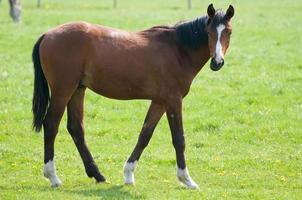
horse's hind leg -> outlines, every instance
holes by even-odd
[[[137,163],[143,151],[148,144],[151,138],[155,128],[158,122],[165,111],[165,109],[163,105],[152,102],[147,114],[140,134],[136,145],[132,153],[128,159],[124,166],[124,173],[125,183],[128,184],[134,184],[135,180],[134,179],[134,171]]]
[[[53,187],[57,187],[61,185],[62,184],[59,178],[57,177],[56,172],[54,160],[54,143],[56,135],[57,135],[59,124],[63,114],[68,100],[66,98],[58,97],[51,97],[50,102],[49,108],[48,108],[43,125],[44,131],[44,164],[45,162],[44,171],[44,176],[47,178],[51,181],[51,186]]]
[[[85,91],[86,87],[79,87],[74,93],[67,105],[68,117],[67,128],[72,137],[75,144],[78,150],[84,164],[87,175],[92,178],[93,177],[95,178],[97,182],[104,182],[105,180],[104,176],[100,173],[98,168],[94,161],[94,160],[85,142],[84,132],[83,115],[83,107]]]

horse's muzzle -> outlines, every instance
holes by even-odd
[[[211,60],[210,66],[211,70],[216,71],[220,70],[221,68],[224,64],[224,59],[221,59],[218,63],[213,57]]]

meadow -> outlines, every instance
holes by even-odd
[[[186,134],[186,151],[187,163],[191,176],[200,185],[200,190],[188,190],[180,186],[176,177],[175,154],[167,121],[165,115],[159,124],[149,145],[144,152],[136,171],[136,187],[123,186],[123,165],[135,144],[150,101],[120,101],[108,99],[87,91],[85,106],[85,121],[87,142],[101,171],[111,183],[97,185],[94,180],[87,178],[80,157],[66,128],[66,114],[62,121],[55,145],[55,157],[58,175],[63,182],[62,187],[53,189],[42,174],[43,164],[43,133],[35,134],[31,128],[32,121],[31,104],[33,85],[33,69],[31,59],[32,48],[39,35],[51,28],[66,22],[80,20],[133,31],[145,29],[155,25],[171,25],[181,20],[189,20],[205,14],[209,2],[193,0],[193,8],[189,11],[185,0],[154,0],[150,1],[130,0],[119,0],[117,9],[112,8],[112,0],[72,0],[43,0],[41,8],[36,8],[36,0],[23,0],[22,23],[14,25],[8,15],[8,3],[4,0],[0,4],[0,199],[185,199],[302,199],[302,25],[302,1],[296,0],[286,1],[248,0],[212,1],[215,7],[226,9],[230,3],[235,7],[235,16],[233,20],[233,31],[231,44],[225,60],[226,64],[219,72],[210,71],[208,63],[194,80],[189,94],[184,101],[184,126]]]

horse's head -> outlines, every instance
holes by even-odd
[[[211,3],[208,7],[207,12],[209,18],[207,23],[208,39],[211,58],[211,62],[210,66],[213,71],[218,71],[224,64],[224,56],[228,48],[230,39],[230,36],[232,32],[231,19],[234,15],[234,9],[232,5],[230,5],[225,14],[223,11],[217,10],[217,12]]]

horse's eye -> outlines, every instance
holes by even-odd
[[[232,35],[232,32],[229,32],[229,35]]]

